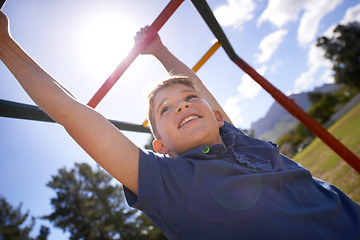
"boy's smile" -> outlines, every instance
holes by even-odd
[[[223,120],[221,114],[217,111],[213,111],[209,105],[199,92],[183,84],[176,84],[165,88],[158,91],[154,98],[154,119],[156,123],[156,129],[159,135],[158,139],[154,141],[154,147],[159,153],[166,154],[170,153],[173,157],[197,147],[204,145],[212,146],[217,143],[223,143],[219,134],[219,129],[223,124]]]
[[[192,116],[187,117],[182,121],[181,122],[178,128],[184,127],[183,126],[191,121],[192,121],[199,118],[199,116],[194,115],[190,115]]]

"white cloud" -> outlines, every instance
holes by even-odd
[[[225,102],[224,106],[224,110],[229,116],[229,118],[233,121],[234,125],[239,125],[242,123],[241,110],[238,106],[239,98],[233,97],[229,97]]]
[[[347,9],[347,10],[344,17],[343,18],[340,22],[339,24],[347,24],[355,21],[360,22],[360,4],[358,4],[354,6]],[[336,33],[333,32],[334,30],[338,24],[333,24],[325,31],[321,34],[321,36],[325,36],[329,38],[336,37]]]
[[[228,4],[226,5],[222,5],[214,10],[214,14],[220,24],[225,27],[230,26],[232,26],[237,29],[242,29],[242,24],[254,18],[253,12],[254,12],[256,6],[253,0],[228,0]]]
[[[293,94],[298,94],[302,92],[299,90],[294,90],[292,91],[288,91],[286,92],[286,96],[289,96]]]
[[[280,29],[264,37],[262,41],[260,42],[259,47],[262,52],[261,54],[257,56],[257,60],[256,61],[260,63],[263,63],[270,59],[270,58],[277,49],[282,42],[285,36],[287,35],[288,31],[283,29]]]
[[[334,77],[333,76],[333,71],[332,69],[328,69],[325,71],[324,72],[320,78],[320,81],[324,83],[334,83],[335,81]]]
[[[321,19],[327,14],[334,10],[343,0],[301,0],[303,1],[295,0],[269,0],[267,8],[263,12],[258,20],[258,26],[264,22],[268,21],[276,27],[280,28],[290,22],[295,21],[299,18],[300,13],[303,12],[300,21],[297,38],[298,41],[301,46],[305,46],[313,41],[316,36]]]
[[[346,13],[344,17],[340,23],[342,24],[346,24],[347,23],[356,21],[360,22],[360,3],[356,5],[355,6],[348,9],[347,9]]]
[[[343,0],[322,0],[324,1],[317,0],[312,1],[308,1],[304,6],[305,11],[300,21],[298,30],[297,39],[300,45],[305,46],[312,42],[315,39],[321,19],[327,14],[333,11]]]
[[[316,79],[315,80],[314,75],[318,72],[321,67],[325,67],[325,70],[318,80],[319,82],[324,83],[330,83],[334,82],[333,71],[331,70],[332,64],[329,60],[324,58],[324,51],[322,48],[316,47],[315,43],[311,43],[308,55],[308,61],[307,65],[309,66],[309,70],[301,74],[300,77],[295,80],[295,90],[304,90],[308,88],[315,83]],[[339,22],[342,24],[346,24],[350,22],[356,21],[360,21],[360,4],[359,4],[347,9],[343,19]],[[322,36],[326,36],[330,38],[334,35],[333,31],[337,24],[334,24],[321,34]]]
[[[325,53],[323,49],[319,47],[318,48],[314,42],[310,47],[310,49],[308,55],[308,61],[307,65],[313,67],[317,69],[322,66],[327,67],[331,67],[331,63],[329,60],[325,59],[324,54]]]
[[[242,82],[237,88],[237,92],[240,93],[242,97],[251,99],[255,97],[257,95],[261,88],[250,76],[246,74],[242,78]]]
[[[258,94],[261,89],[261,86],[252,79],[249,75],[245,74],[246,75],[243,75],[241,84],[237,87],[237,92],[240,94],[239,97],[244,98],[252,99],[253,98]],[[266,73],[267,68],[268,67],[264,66],[262,68],[257,70],[258,73],[262,75]]]
[[[278,60],[271,66],[270,70],[271,72],[271,73],[275,74],[279,72],[279,70],[278,70],[283,64],[283,62]]]
[[[324,57],[324,51],[322,48],[316,47],[316,43],[314,43],[310,45],[310,49],[308,53],[308,60],[307,64],[309,67],[308,71],[304,72],[300,75],[300,77],[295,80],[295,89],[300,90],[306,90],[315,83],[316,80],[314,76],[322,66],[328,69],[332,68],[331,67],[331,62]],[[327,76],[323,75],[323,77],[319,79],[323,81],[329,82],[330,80],[329,81],[330,76],[326,75]],[[326,73],[329,74],[329,72]]]
[[[225,102],[224,106],[224,110],[228,115],[229,113],[229,118],[233,120],[234,125],[239,125],[242,123],[243,119],[241,116],[241,110],[238,106],[241,99],[246,98],[252,99],[253,98],[260,92],[261,88],[261,86],[252,79],[249,75],[245,74],[242,76],[242,80],[241,83],[237,88],[238,95],[234,97],[229,97]],[[261,67],[263,68],[257,69],[258,73],[262,75],[266,73],[267,67],[265,66]]]
[[[269,0],[267,8],[265,9],[258,20],[258,25],[262,24],[264,22],[268,21],[277,27],[280,28],[282,27],[289,22],[298,20],[298,16],[303,7],[304,3],[308,2],[310,0],[301,0],[303,1],[295,0]]]
[[[315,74],[317,69],[313,68],[310,68],[307,72],[303,72],[295,81],[295,86],[296,90],[294,91],[300,91],[307,90],[315,81],[315,79],[313,75]]]
[[[334,32],[333,32],[337,25],[338,24],[334,24],[332,25],[325,31],[321,34],[321,36],[325,36],[329,38],[332,38],[330,37],[334,36]]]

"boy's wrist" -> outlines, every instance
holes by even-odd
[[[159,60],[161,61],[162,60],[166,60],[168,57],[170,52],[169,51],[167,48],[167,47],[162,44],[160,45],[155,49],[154,50],[152,54],[155,57]]]

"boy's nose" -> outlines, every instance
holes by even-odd
[[[184,108],[188,108],[191,106],[187,103],[186,102],[179,104],[179,105],[177,109],[177,112],[180,113]]]

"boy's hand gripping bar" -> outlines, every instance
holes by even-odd
[[[180,5],[184,0],[171,0],[168,4],[160,14],[151,25],[148,30],[146,39],[143,43],[135,45],[128,54],[118,66],[115,70],[100,88],[88,103],[88,106],[95,108],[102,99],[117,81],[131,64],[136,58],[146,47],[152,40],[160,29],[166,22]]]

